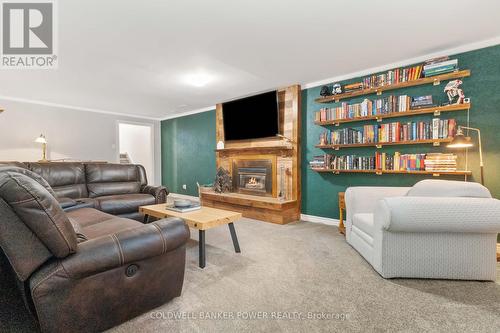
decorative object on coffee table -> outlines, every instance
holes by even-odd
[[[230,211],[208,207],[201,207],[201,209],[189,212],[182,213],[166,209],[166,204],[156,204],[158,205],[141,206],[138,211],[144,215],[146,221],[151,216],[158,218],[171,217],[177,217],[181,218],[187,223],[189,227],[199,230],[199,267],[204,268],[206,264],[205,233],[206,230],[222,225],[227,224],[229,228],[235,251],[237,253],[241,252],[235,229],[233,222],[234,222],[242,218],[242,214],[237,212]]]
[[[220,193],[229,192],[232,190],[232,179],[230,173],[225,169],[221,167],[219,167],[217,171],[217,172],[214,183],[214,190],[216,193]]]

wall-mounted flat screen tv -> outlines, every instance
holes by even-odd
[[[235,140],[254,139],[270,137],[275,137],[279,132],[279,114],[278,109],[277,90],[241,99],[223,103],[222,107],[224,131],[225,140]]]

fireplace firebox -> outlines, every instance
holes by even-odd
[[[233,162],[233,188],[236,192],[240,193],[264,196],[272,196],[272,160],[237,160]]]

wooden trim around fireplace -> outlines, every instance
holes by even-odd
[[[299,220],[301,200],[300,181],[301,169],[300,158],[301,89],[300,84],[278,89],[278,98],[280,121],[279,128],[281,137],[248,140],[224,141],[224,134],[222,104],[216,104],[216,141],[224,142],[224,149],[215,150],[217,167],[222,167],[226,169],[232,174],[232,162],[236,159],[266,159],[273,158],[273,197],[268,197],[248,195],[243,196],[238,193],[230,193],[218,194],[206,192],[201,194],[201,203],[209,206],[228,209],[242,212],[244,216],[281,224]],[[272,210],[269,204],[269,199],[273,201]],[[278,197],[283,188],[282,197]],[[284,176],[278,179],[282,172]]]

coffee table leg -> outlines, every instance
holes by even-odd
[[[236,253],[240,253],[241,252],[240,249],[236,233],[235,228],[233,223],[229,223],[228,225],[233,243],[234,247]]]
[[[206,260],[205,254],[206,250],[205,249],[205,230],[199,230],[199,267],[204,269]]]
[[[144,214],[144,218],[143,223],[146,224],[148,223],[149,219],[149,215],[148,214]]]

